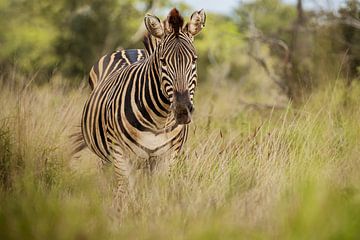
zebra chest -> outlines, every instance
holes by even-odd
[[[178,140],[179,136],[180,131],[181,133],[181,127],[170,132],[166,132],[158,134],[157,134],[150,132],[138,132],[137,135],[137,141],[140,146],[146,151],[149,156],[159,156],[164,154],[170,150],[174,143]]]
[[[156,134],[149,132],[139,132],[137,135],[137,141],[144,147],[150,150],[154,150],[158,148],[167,144],[170,144],[171,139],[172,139],[171,135],[167,134]]]

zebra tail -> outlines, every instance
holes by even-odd
[[[80,128],[79,130],[71,135],[70,134],[70,138],[73,144],[71,155],[74,155],[86,148],[87,146],[85,142]]]

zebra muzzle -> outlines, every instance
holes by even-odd
[[[186,109],[178,111],[175,113],[175,117],[177,124],[189,124],[191,121],[191,114],[188,108],[184,108]]]
[[[174,109],[175,119],[178,125],[179,124],[189,124],[191,121],[191,116],[194,110],[193,104],[191,103],[188,91],[184,91],[186,92],[176,92],[175,95],[175,100]]]

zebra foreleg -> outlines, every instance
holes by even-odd
[[[158,162],[158,158],[156,157],[148,157],[150,158],[146,159],[145,163],[145,167],[146,173],[148,176],[151,176],[156,168],[157,168]]]
[[[129,159],[119,155],[117,155],[114,160],[114,167],[117,183],[117,187],[116,198],[120,200],[121,199],[123,199],[133,192],[135,185],[135,168]]]

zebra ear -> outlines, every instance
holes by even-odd
[[[145,25],[149,33],[158,38],[162,38],[164,35],[164,29],[162,24],[159,18],[155,16],[148,13],[145,17],[144,19]]]
[[[205,12],[202,8],[200,11],[196,11],[192,14],[190,18],[190,22],[187,25],[187,30],[190,34],[194,36],[198,34],[202,29],[205,26],[206,16]]]

